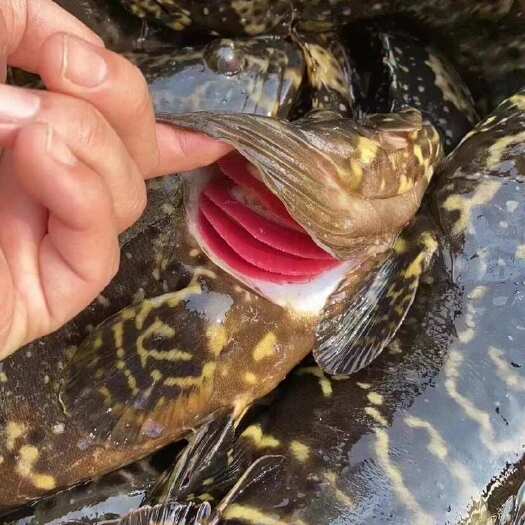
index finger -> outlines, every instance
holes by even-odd
[[[2,73],[1,66],[7,56],[7,64],[35,73],[41,57],[40,49],[45,40],[52,35],[59,32],[65,32],[79,37],[96,45],[103,46],[103,42],[97,35],[81,22],[51,0],[0,0],[0,77]]]

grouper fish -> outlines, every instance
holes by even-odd
[[[323,355],[323,340],[336,328],[326,329],[342,304],[348,312],[352,295],[395,285],[399,272],[413,263],[425,265],[430,258],[429,246],[415,242],[399,253],[391,249],[399,233],[415,215],[443,148],[436,128],[415,109],[350,118],[326,107],[293,122],[271,116],[208,112],[180,115],[159,115],[159,119],[177,124],[220,126],[237,151],[203,172],[183,178],[169,178],[157,184],[160,202],[123,240],[121,269],[115,280],[89,308],[60,331],[25,347],[0,364],[0,507],[2,511],[125,465],[187,435],[225,407],[240,415],[253,400],[267,394],[316,346]],[[339,349],[329,357],[343,372],[362,368],[380,352],[402,321],[417,288],[417,279],[402,283],[395,297],[384,296],[375,318],[373,304],[356,312],[356,319],[369,319],[381,334],[348,328]],[[367,337],[367,349],[356,358],[351,355],[359,337]],[[340,84],[338,77],[322,86]]]
[[[523,489],[517,491],[505,504],[496,494],[512,475],[518,488],[524,480],[525,412],[525,373],[523,309],[525,274],[525,237],[523,231],[525,164],[525,89],[506,100],[470,132],[442,164],[428,198],[428,214],[435,222],[430,228],[438,245],[433,262],[423,274],[417,295],[406,320],[385,352],[369,367],[347,379],[336,380],[308,361],[296,369],[279,390],[278,400],[248,417],[247,426],[239,429],[238,450],[250,450],[254,466],[249,480],[242,476],[228,493],[215,495],[213,477],[200,484],[190,504],[212,496],[212,518],[205,524],[248,525],[419,524],[518,524],[523,522]],[[170,485],[177,499],[180,477],[175,470]],[[216,472],[228,471],[228,463],[221,454],[216,455],[223,468],[214,467]]]

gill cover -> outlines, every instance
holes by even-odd
[[[432,125],[424,121],[417,110],[409,109],[397,113],[370,115],[356,121],[344,118],[330,111],[319,111],[293,122],[245,114],[221,114],[202,112],[179,115],[158,114],[159,121],[201,132],[232,145],[260,171],[263,182],[283,203],[291,215],[311,236],[316,243],[337,258],[343,260],[363,254],[372,256],[389,248],[400,231],[416,213],[432,175],[435,164],[441,159],[442,151],[439,135]]]

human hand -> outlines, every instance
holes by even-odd
[[[0,6],[0,82],[5,81],[6,63],[40,75],[49,91],[34,91],[0,84],[0,188],[0,360],[27,343],[57,329],[88,305],[108,283],[117,271],[119,262],[118,234],[131,225],[142,213],[146,201],[144,178],[191,169],[209,164],[227,152],[228,147],[203,136],[156,124],[146,84],[140,72],[122,57],[105,49],[97,36],[50,0],[3,0]]]

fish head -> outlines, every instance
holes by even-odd
[[[317,111],[295,122],[252,115],[200,113],[177,116],[160,115],[159,120],[206,133],[233,146],[234,151],[211,166],[185,175],[185,205],[189,229],[201,248],[213,262],[252,290],[280,306],[315,316],[323,309],[328,297],[345,277],[352,273],[357,281],[361,275],[356,269],[370,268],[365,264],[382,258],[393,245],[399,233],[411,220],[418,209],[436,163],[442,156],[440,139],[434,127],[424,121],[418,111],[407,110],[397,114],[371,115],[358,121],[344,118],[329,111]]]
[[[304,60],[300,48],[284,39],[259,37],[251,39],[216,39],[203,46],[197,46],[180,48],[163,47],[142,52],[129,53],[125,55],[140,68],[146,78],[156,111],[174,114],[201,111],[224,113],[236,112],[285,117],[289,112],[301,88],[304,72]]]

